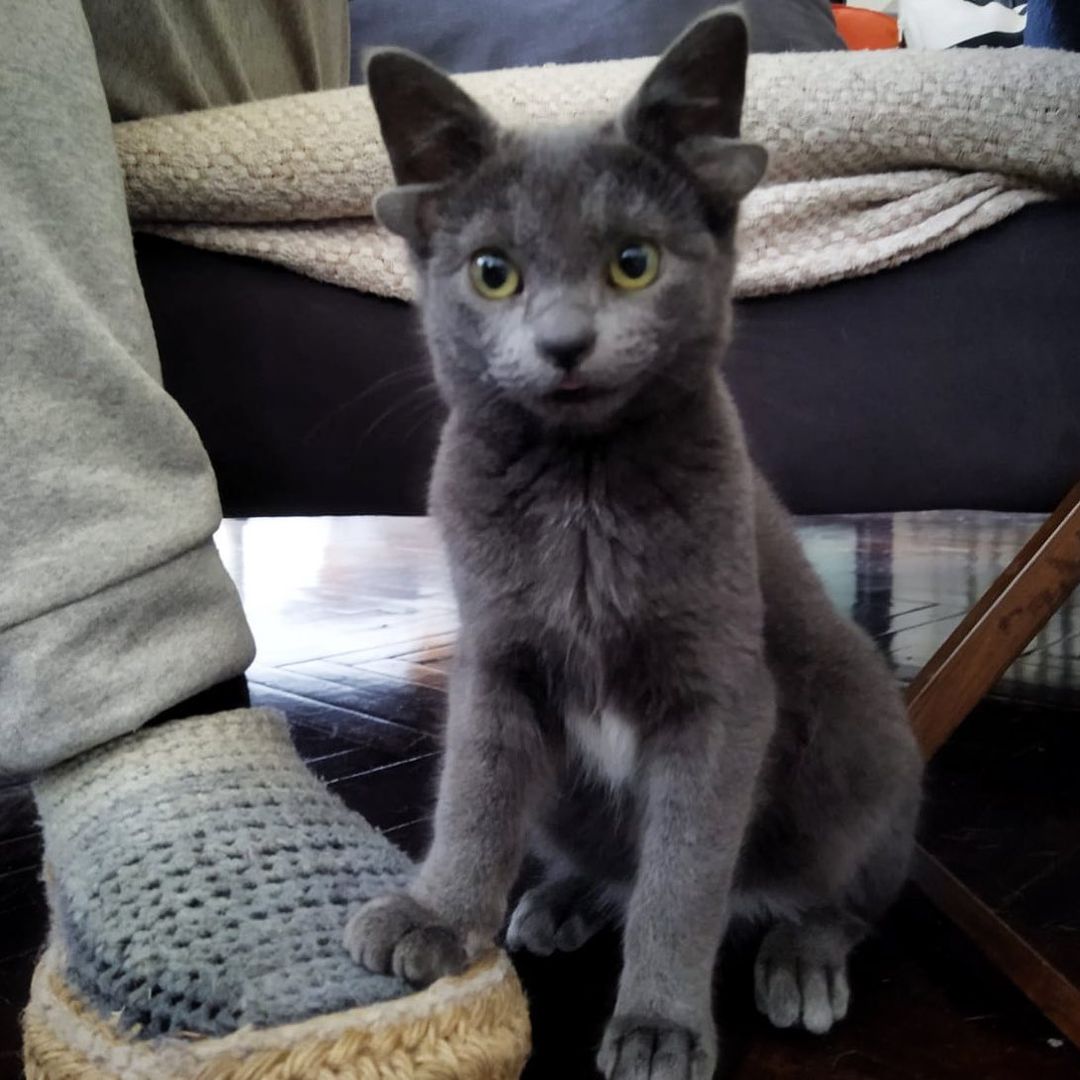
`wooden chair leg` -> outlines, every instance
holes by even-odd
[[[913,880],[928,899],[967,936],[996,967],[1005,974],[1070,1041],[1080,1048],[1080,988],[1045,955],[1019,934],[995,911],[944,866],[941,862],[920,844],[916,851],[912,873]]]
[[[1057,610],[1080,581],[1080,487],[1079,483],[1029,540],[908,687],[907,699],[912,722],[925,755],[931,758]],[[1080,988],[1055,967],[1052,958],[1042,955],[922,845],[918,846],[912,876],[929,899],[961,929],[1070,1040],[1080,1047]]]
[[[927,759],[935,753],[1022,652],[1080,582],[1080,486],[1079,482],[1025,545],[907,688],[907,701],[912,722]]]

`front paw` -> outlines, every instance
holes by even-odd
[[[425,986],[446,975],[460,974],[467,963],[466,950],[457,933],[432,912],[405,893],[395,893],[369,901],[355,912],[348,921],[344,936],[345,946],[354,961],[375,973],[392,974],[415,985]]]
[[[608,1023],[597,1060],[598,1067],[606,1080],[712,1080],[717,1064],[716,1035],[711,1020],[694,1029],[653,1017],[616,1016]]]

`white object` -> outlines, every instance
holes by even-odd
[[[983,4],[972,3],[968,0],[899,0],[899,18],[902,35],[908,48],[918,50],[946,49],[981,36],[994,33],[1022,34],[1026,24],[1027,5],[1011,8],[993,1]]]

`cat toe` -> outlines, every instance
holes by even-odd
[[[850,1002],[851,991],[847,973],[844,967],[832,969],[830,981],[830,998],[834,1019],[838,1021],[843,1020],[847,1015]]]
[[[394,950],[393,961],[394,974],[415,986],[426,986],[444,976],[462,973],[466,965],[466,953],[457,935],[445,926],[422,926],[411,931],[398,942]]]
[[[554,938],[555,948],[563,952],[575,951],[582,946],[596,933],[597,927],[579,913],[573,913],[557,928]]]
[[[834,1015],[828,989],[829,973],[825,967],[809,967],[800,971],[801,1020],[803,1028],[814,1034],[825,1034],[830,1030],[834,1022]]]
[[[757,1009],[767,1017],[772,1025],[780,1029],[792,1027],[798,1020],[802,1009],[798,984],[794,971],[785,965],[764,963],[759,959],[755,975]]]

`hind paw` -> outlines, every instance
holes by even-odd
[[[847,946],[824,928],[783,923],[771,928],[762,943],[755,966],[755,996],[758,1010],[777,1028],[802,1027],[813,1034],[824,1034],[847,1015],[850,1001],[850,989],[847,973]]]
[[[512,951],[524,950],[539,956],[548,956],[556,952],[569,952],[580,948],[610,921],[610,916],[597,904],[590,901],[585,884],[572,879],[546,882],[524,893],[515,908],[506,932],[506,947]]]

